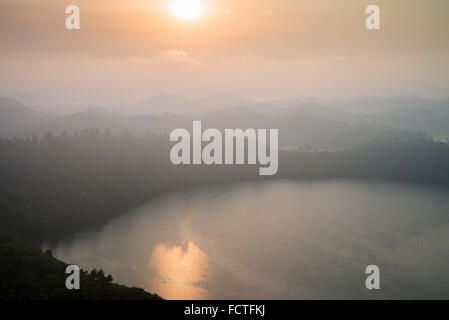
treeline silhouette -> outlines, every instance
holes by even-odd
[[[449,147],[445,144],[433,142],[424,135],[416,134],[413,139],[379,140],[351,150],[336,152],[311,152],[281,151],[279,155],[279,171],[275,177],[260,177],[258,173],[259,165],[225,166],[173,166],[169,158],[171,145],[167,135],[149,135],[137,138],[125,130],[115,131],[84,130],[78,133],[55,135],[49,133],[42,138],[0,140],[0,225],[8,229],[15,230],[25,239],[36,242],[70,236],[74,232],[102,224],[111,218],[142,204],[151,197],[175,190],[251,180],[274,179],[376,179],[449,185]]]
[[[449,186],[449,145],[445,143],[435,142],[424,137],[422,139],[390,140],[377,140],[359,147],[344,151],[338,152],[306,153],[281,153],[282,172],[281,176],[287,178],[310,179],[354,179],[375,180],[394,181],[408,183],[417,183]]]

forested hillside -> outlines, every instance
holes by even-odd
[[[82,271],[80,275],[80,290],[68,290],[65,285],[67,274],[65,274],[67,264],[52,257],[50,252],[44,252],[40,249],[24,242],[15,235],[0,228],[0,300],[18,299],[23,300],[82,300],[113,300],[117,299],[124,300],[130,299],[137,300],[156,300],[161,298],[156,295],[150,294],[139,288],[131,288],[113,283],[112,276],[105,276],[102,270]]]
[[[57,137],[49,133],[43,140],[0,140],[0,225],[16,232],[27,240],[36,242],[67,237],[73,233],[101,225],[112,218],[144,203],[152,197],[168,192],[191,188],[245,181],[267,179],[258,175],[259,165],[221,166],[173,166],[169,160],[170,146],[168,136],[149,136],[145,138],[136,138],[125,131],[121,132],[86,130],[73,135],[63,134]],[[424,135],[413,140],[379,140],[354,149],[338,152],[311,152],[285,151],[279,153],[279,170],[277,175],[268,179],[368,179],[449,185],[449,148],[447,144],[431,142]]]

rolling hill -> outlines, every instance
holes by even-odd
[[[55,117],[46,113],[36,111],[26,106],[15,100],[1,96],[0,101],[0,136],[5,137],[12,137],[16,135],[23,135],[25,131],[29,130],[30,128],[34,128],[45,125],[50,120]]]

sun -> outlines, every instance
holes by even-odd
[[[170,7],[173,14],[180,18],[184,20],[193,20],[201,16],[205,10],[201,0],[172,0]]]

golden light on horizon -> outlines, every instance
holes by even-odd
[[[198,18],[204,13],[205,9],[203,4],[201,0],[172,0],[170,7],[171,12],[179,18],[186,20],[193,20]]]

